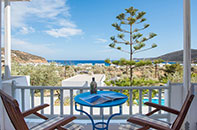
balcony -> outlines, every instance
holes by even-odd
[[[40,113],[48,117],[52,117],[62,115],[60,116],[73,115],[78,118],[74,122],[78,124],[83,125],[85,130],[92,129],[90,120],[84,114],[80,113],[75,110],[74,102],[74,98],[78,93],[82,93],[88,91],[89,91],[89,87],[81,86],[83,87],[72,87],[50,86],[28,86],[28,77],[18,77],[13,79],[9,81],[4,81],[3,84],[5,90],[18,100],[21,110],[24,111],[35,106],[46,103],[50,104],[50,107],[40,111]],[[122,114],[113,118],[110,122],[110,128],[116,130],[120,125],[128,123],[126,121],[129,116],[137,113],[144,114],[151,111],[151,108],[144,105],[143,103],[146,101],[152,102],[152,101],[165,106],[174,107],[174,105],[179,104],[176,108],[181,106],[180,100],[176,100],[182,95],[178,94],[174,95],[173,93],[181,91],[182,85],[183,84],[171,83],[170,82],[164,86],[138,87],[133,87],[135,86],[129,87],[98,87],[98,90],[103,91],[118,91],[128,95],[128,102],[122,105]],[[103,108],[105,109],[83,107],[81,106],[78,108],[82,109],[91,114],[96,121],[101,120],[101,115],[104,115],[105,120],[111,115],[119,111],[119,107]],[[159,113],[154,114],[153,118],[160,119],[165,121],[172,122],[174,118],[174,116],[162,111],[157,112]],[[34,116],[29,116],[25,119],[30,125],[34,125],[42,121]],[[58,96],[54,92],[58,90],[60,92],[59,99],[59,103],[57,103]],[[139,95],[136,100],[132,100],[134,95]],[[153,97],[153,92],[156,93],[156,97]],[[11,86],[6,88],[5,86]],[[65,104],[65,98],[67,102]]]

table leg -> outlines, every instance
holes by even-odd
[[[93,130],[95,130],[95,124],[93,118],[92,119],[91,115],[84,111],[77,108],[77,103],[75,103],[75,110],[83,113],[87,115],[91,121],[92,123]]]
[[[94,123],[94,121],[91,115],[84,111],[77,108],[77,103],[75,103],[75,110],[83,113],[87,115],[91,121],[92,123],[93,130],[97,129],[102,130],[108,130],[109,125],[110,121],[114,116],[121,115],[122,113],[122,107],[120,104],[119,109],[119,113],[112,114],[108,119],[107,123],[104,122],[104,114],[100,115],[102,116],[102,122],[100,122]],[[95,126],[98,125],[102,125],[102,128],[99,128]],[[101,108],[102,110],[103,112],[103,108]],[[106,125],[106,127],[103,126]]]
[[[108,119],[106,128],[108,129],[106,130],[108,130],[109,124],[111,119],[115,116],[121,115],[122,113],[122,106],[120,104],[119,109],[119,113],[112,114]]]

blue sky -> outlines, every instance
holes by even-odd
[[[117,31],[110,25],[116,21],[115,17],[119,14],[123,12],[125,8],[132,6],[142,11],[148,12],[145,16],[147,19],[146,23],[151,25],[143,34],[147,34],[151,32],[157,33],[158,36],[148,42],[147,46],[155,43],[159,46],[154,49],[134,55],[134,57],[155,57],[170,52],[182,49],[183,47],[183,4],[182,0],[33,0],[30,2],[13,2],[11,7],[12,11],[11,20],[12,18],[12,49],[15,49],[27,52],[44,57],[47,59],[74,60],[102,60],[107,58],[114,59],[118,59],[122,57],[129,58],[128,54],[109,48],[107,44],[111,43],[110,37],[117,34]],[[195,36],[197,33],[197,18],[195,12],[197,12],[197,8],[195,8],[197,4],[197,0],[191,0],[192,6],[192,48],[197,48],[197,40]]]

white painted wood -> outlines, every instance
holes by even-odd
[[[50,110],[51,108],[50,112],[51,110],[51,115],[55,114],[54,113],[54,90],[52,88],[50,91]]]
[[[63,93],[63,89],[60,89],[60,115],[63,115],[64,110],[63,109],[64,104]]]
[[[144,86],[136,87],[135,86],[129,87],[130,86],[121,87],[113,86],[115,87],[108,86],[110,87],[105,86],[107,87],[99,87],[96,89],[101,90],[128,90],[133,89],[142,90],[146,89],[150,90],[157,89],[167,89],[170,87],[168,86],[154,86],[148,87]],[[42,88],[47,89],[61,89],[59,88],[66,90],[71,90],[69,89],[77,90],[81,90],[79,89],[85,90],[89,90],[89,88],[83,87],[74,87],[76,86],[71,87],[55,86],[29,86],[17,85],[16,88],[19,89],[23,88],[26,89],[44,89]],[[178,83],[177,85],[179,85]]]
[[[1,130],[5,129],[4,124],[5,115],[3,109],[3,105],[1,104],[3,104],[1,100],[0,101],[0,113],[3,113],[1,114],[2,118],[0,118],[0,129],[3,129]],[[2,1],[0,0],[0,50],[2,48],[1,37],[1,33],[2,31],[1,32],[2,28],[1,25],[2,21],[1,23],[2,17]],[[2,81],[1,76],[0,77],[0,89],[2,89]],[[1,57],[1,52],[0,54],[0,67],[1,65],[2,60]],[[1,66],[0,69],[0,75],[1,75],[2,75]]]
[[[149,90],[149,102],[152,102],[152,90]],[[152,109],[153,108],[149,106],[149,113]]]
[[[70,114],[73,115],[73,89],[71,89],[70,92]]]
[[[41,89],[40,92],[41,93],[40,100],[41,105],[44,104],[44,89]],[[42,114],[44,114],[44,110],[42,108],[41,113]]]
[[[25,96],[24,89],[21,89],[21,95],[22,107],[22,112],[26,111],[25,110]]]
[[[34,108],[34,90],[32,89],[30,90],[31,96],[31,107]]]
[[[83,110],[83,106],[81,104],[80,106],[80,110]],[[83,93],[83,90],[80,90],[80,93]],[[82,112],[80,112],[80,115],[82,115]]]
[[[142,90],[140,88],[139,93],[139,113],[142,114]]]
[[[184,7],[183,5],[184,13],[184,28],[183,33],[184,31],[184,57],[183,61],[184,67],[184,90],[185,93],[188,93],[186,92],[188,91],[185,92],[186,89],[187,91],[188,90],[191,85],[191,18],[190,9],[191,11],[190,6],[190,0],[184,0]],[[187,94],[184,94],[184,96],[185,95]]]
[[[162,93],[162,89],[159,89],[159,104],[161,105]],[[159,114],[161,114],[161,111],[159,111]]]
[[[60,108],[57,109],[57,107],[52,105],[52,103],[51,102],[51,106],[53,106],[54,111],[58,110],[61,112],[57,115],[63,114],[63,115],[67,115],[63,112],[63,108],[64,110],[66,106],[63,106],[63,94],[65,90],[69,91],[70,101],[70,105],[69,107],[70,111],[69,115],[74,115],[81,118],[85,116],[82,114],[76,114],[73,107],[73,91],[78,88],[79,92],[83,92],[83,90],[88,90],[84,87],[63,87],[59,86],[54,87],[46,86],[43,87],[39,86],[21,86],[17,85],[15,88],[19,90],[23,89],[27,91],[29,89],[37,90],[35,89],[42,90],[50,90],[59,89],[60,91]],[[109,90],[120,90],[120,92],[123,92],[124,89],[129,90],[130,96],[128,97],[132,99],[132,91],[134,88],[138,90],[139,92],[140,98],[139,104],[141,104],[136,110],[139,109],[139,113],[140,111],[142,114],[142,91],[148,89],[150,91],[151,91],[156,88],[157,89],[168,89],[168,86],[156,86],[152,87],[98,87],[99,91],[100,89]],[[132,108],[133,103],[131,102],[130,101],[130,105],[127,109],[129,113],[125,114],[123,112],[123,115],[120,115],[120,118],[126,117],[124,116],[126,115],[128,116],[131,115],[130,113],[133,113]],[[99,115],[103,114],[101,113],[105,114],[105,118],[112,114],[107,114],[103,112],[101,110]],[[92,110],[92,113],[93,117],[97,117],[97,116]],[[90,109],[84,108],[82,108],[86,111],[88,111]],[[53,113],[52,115],[51,113],[47,116],[56,115]],[[123,104],[123,110],[125,106]],[[51,96],[50,99],[55,97],[53,97]],[[116,113],[116,108],[114,112]],[[51,95],[53,95],[52,94],[50,91]],[[163,112],[162,115],[160,116],[163,116]],[[53,98],[52,100],[54,100]],[[141,111],[140,109],[141,107]],[[178,87],[178,84],[177,85]],[[90,112],[91,114],[91,111]],[[112,112],[113,114],[113,111]]]
[[[2,45],[1,41],[2,39],[2,35],[1,37],[2,31],[1,32],[2,29],[2,23],[1,25],[2,21],[2,0],[0,0],[0,49],[2,49]],[[0,89],[2,89],[2,87],[1,80],[2,82],[1,76],[0,76]],[[1,52],[0,55],[0,66],[1,66],[2,66],[1,61],[2,63]],[[2,70],[1,69],[3,68],[0,67],[0,75],[1,75],[2,75]],[[0,103],[0,113],[1,111],[1,107],[2,107]],[[0,126],[0,128],[1,128],[1,127]]]
[[[129,113],[131,116],[133,112],[132,110],[133,102],[133,98],[132,100],[133,96],[132,92],[133,92],[131,88],[129,91]]]
[[[187,93],[187,90],[190,90],[191,84],[191,8],[191,4],[190,0],[183,0],[183,7],[184,11],[183,15],[184,19],[184,52],[184,62],[183,60],[184,66],[184,81],[183,94],[182,96],[184,99]],[[189,126],[191,130],[196,129],[197,125],[197,117],[195,113],[196,113],[197,101],[196,95],[193,101],[190,109],[188,113],[188,115],[185,122],[189,122]],[[192,91],[195,92],[195,90]],[[184,100],[183,98],[182,101]]]
[[[4,13],[4,31],[5,33],[4,38],[4,42],[5,46],[4,44],[5,48],[4,46],[5,50],[5,79],[9,79],[11,75],[11,28],[10,13],[10,0],[5,0]]]

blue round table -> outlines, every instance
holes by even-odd
[[[97,129],[100,130],[108,130],[109,123],[111,119],[115,116],[123,114],[122,113],[122,107],[121,105],[127,101],[128,97],[125,95],[124,94],[111,91],[99,91],[98,90],[97,95],[102,94],[114,94],[125,97],[123,99],[119,99],[112,101],[107,102],[100,104],[96,105],[92,105],[80,99],[80,98],[87,97],[94,94],[90,94],[90,92],[82,93],[78,95],[74,98],[75,102],[75,110],[83,113],[87,115],[91,121],[92,122],[93,130]],[[104,115],[102,115],[102,122],[99,122],[95,123],[91,115],[84,111],[77,108],[77,104],[84,106],[93,107],[97,107],[101,108],[108,107],[119,106],[119,113],[112,114],[108,119],[106,124],[106,122],[104,122]],[[101,125],[102,125],[102,128],[96,126]]]

